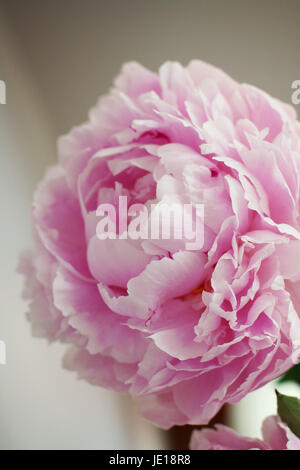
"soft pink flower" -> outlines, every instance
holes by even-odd
[[[300,187],[300,127],[293,109],[252,86],[237,83],[221,71],[200,61],[193,61],[185,68],[178,63],[165,63],[156,75],[135,62],[125,65],[112,90],[89,114],[89,120],[59,140],[59,165],[49,170],[34,196],[33,219],[36,242],[35,251],[23,256],[21,267],[27,278],[25,295],[30,301],[29,317],[34,334],[72,344],[64,360],[64,365],[91,383],[130,393],[140,404],[143,414],[161,427],[167,428],[175,424],[208,423],[224,403],[237,402],[249,392],[282,374],[298,360],[300,348],[300,221],[299,217]],[[96,236],[97,206],[104,202],[116,203],[119,195],[128,195],[129,204],[164,200],[198,203],[205,206],[204,249],[189,252],[176,240],[101,240]]]
[[[214,430],[208,428],[194,431],[191,438],[190,447],[193,450],[275,450],[300,450],[300,439],[290,430],[286,424],[282,422],[278,416],[270,416],[264,420],[262,427],[262,434],[263,440],[245,437],[239,435],[227,426],[220,425],[216,425]]]

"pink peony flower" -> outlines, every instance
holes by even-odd
[[[214,429],[205,429],[193,431],[190,444],[190,448],[193,450],[276,450],[300,450],[300,440],[278,416],[270,416],[264,420],[262,427],[262,432],[263,440],[239,436],[239,435],[227,426],[220,425],[216,425]]]
[[[144,416],[165,429],[175,424],[207,424],[225,402],[236,403],[249,392],[282,374],[298,360],[300,351],[300,222],[299,213],[300,191],[300,125],[293,109],[252,86],[237,83],[220,70],[199,61],[193,61],[185,68],[178,63],[165,63],[156,75],[135,62],[126,64],[112,89],[89,114],[89,121],[59,139],[59,165],[49,170],[36,192],[33,207],[33,221],[36,243],[34,252],[23,256],[20,270],[26,274],[25,297],[30,300],[29,318],[35,335],[71,344],[63,364],[91,383],[129,393],[138,401]],[[200,251],[187,251],[181,240],[99,239],[96,234],[98,204],[104,203],[117,204],[119,195],[127,195],[129,204],[168,200],[204,205],[204,245]]]

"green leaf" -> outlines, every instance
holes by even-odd
[[[285,422],[293,433],[300,438],[300,399],[293,397],[284,395],[275,390],[277,397],[277,404],[278,414],[283,422]]]
[[[300,363],[298,363],[290,369],[278,379],[278,383],[289,382],[289,381],[294,382],[300,385]]]

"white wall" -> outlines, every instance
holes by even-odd
[[[139,418],[129,399],[109,391],[78,381],[73,374],[62,369],[60,360],[64,348],[57,345],[48,346],[46,341],[31,337],[29,325],[25,319],[26,304],[21,300],[22,279],[15,271],[19,253],[31,244],[30,212],[33,190],[48,164],[56,160],[55,137],[47,109],[42,101],[39,89],[30,73],[22,49],[19,50],[2,12],[0,12],[0,79],[5,80],[7,88],[7,104],[0,104],[0,132],[1,192],[0,203],[1,207],[0,308],[0,339],[6,343],[7,365],[0,365],[0,449],[54,449],[127,448],[158,448],[164,445],[154,427]]]
[[[238,432],[243,435],[253,437],[261,437],[261,426],[264,419],[268,416],[277,414],[277,405],[275,393],[275,387],[280,392],[287,395],[300,397],[300,386],[292,382],[279,383],[274,381],[255,391],[249,394],[238,403],[231,407],[230,411],[231,415],[229,424]]]

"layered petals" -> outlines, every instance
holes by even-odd
[[[299,360],[300,354],[300,126],[293,109],[252,86],[238,83],[219,69],[199,61],[193,61],[186,67],[170,61],[162,65],[157,74],[134,62],[124,65],[111,90],[90,112],[86,123],[73,129],[59,140],[59,164],[48,171],[36,192],[33,204],[34,250],[22,258],[20,269],[26,278],[24,295],[29,302],[29,316],[34,334],[70,344],[63,364],[91,383],[128,393],[139,403],[142,413],[159,426],[166,428],[178,424],[207,424],[224,403],[234,403],[251,391],[282,374]],[[282,424],[271,418],[264,425],[264,441],[240,438],[232,431],[223,427],[194,434],[193,448],[282,448],[294,445],[294,439]],[[134,215],[141,206],[146,210],[145,225],[151,226],[151,209],[175,205],[204,209],[191,219],[194,224],[201,223],[203,239],[201,244],[191,247],[189,234],[179,238],[175,221],[170,221],[168,237],[142,231]],[[102,203],[114,208],[115,237],[99,237],[99,207]],[[120,203],[120,197],[125,198],[132,212],[124,219]],[[166,212],[162,212],[159,229],[165,220]]]
[[[194,450],[300,450],[300,439],[290,430],[286,424],[282,422],[278,416],[270,416],[264,420],[262,427],[262,432],[263,440],[239,436],[237,433],[226,426],[220,425],[216,425],[214,429],[210,428],[205,428],[199,431],[193,432],[190,444],[190,448]]]

